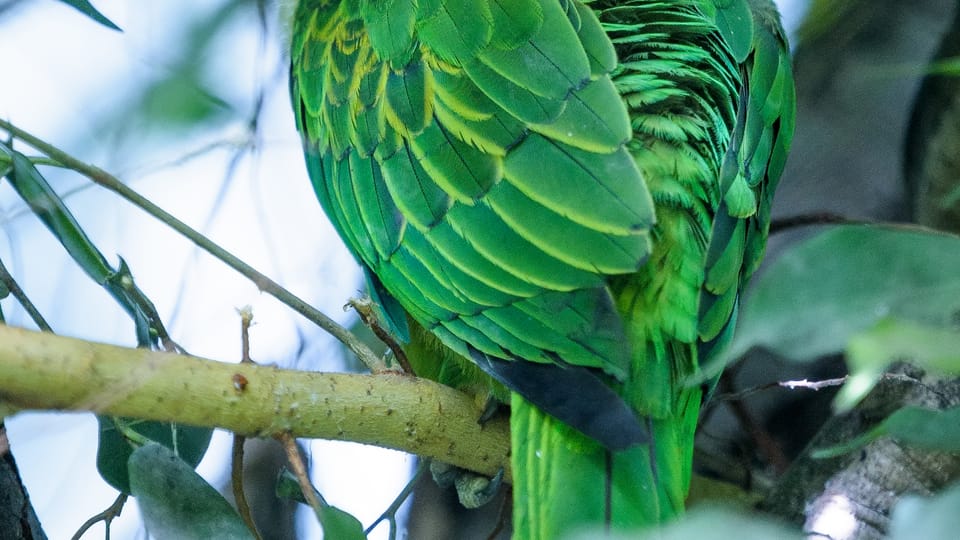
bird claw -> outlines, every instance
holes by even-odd
[[[455,479],[455,485],[460,502],[465,508],[474,509],[483,506],[492,500],[499,492],[503,482],[504,470],[502,467],[493,478],[490,478],[465,471]]]
[[[488,503],[498,494],[502,485],[505,471],[502,467],[493,478],[477,474],[444,462],[432,461],[430,465],[431,474],[435,482],[442,487],[454,486],[457,492],[459,501],[464,508],[473,509],[478,508]]]
[[[491,394],[487,396],[483,411],[477,421],[480,426],[484,425],[499,413],[503,409],[504,404]]]

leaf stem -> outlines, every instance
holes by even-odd
[[[40,330],[47,332],[52,332],[52,329],[39,311],[30,300],[14,278],[0,259],[0,282],[5,286],[21,305]]]

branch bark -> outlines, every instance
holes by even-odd
[[[242,435],[266,437],[288,432],[297,437],[345,440],[392,448],[436,459],[492,477],[503,467],[509,480],[509,425],[505,417],[478,424],[481,412],[472,398],[451,388],[427,380],[391,373],[374,375],[302,372],[248,364],[229,364],[194,357],[94,343],[0,325],[0,401],[21,409],[88,411],[95,413],[226,429]]]
[[[5,428],[0,420],[0,529],[3,533],[3,537],[12,540],[46,540],[46,536],[35,513],[26,490],[22,483],[13,455],[10,453]]]
[[[804,531],[812,538],[842,538],[854,540],[879,540],[886,537],[891,509],[904,494],[932,495],[960,476],[960,455],[925,450],[904,445],[889,437],[878,439],[857,452],[829,459],[818,459],[811,456],[812,451],[844,443],[872,428],[901,406],[914,405],[937,409],[946,409],[960,404],[960,380],[945,380],[926,376],[919,370],[905,366],[897,370],[901,377],[884,378],[853,412],[831,418],[777,484],[777,488],[761,505],[762,509],[796,523],[804,523]]]

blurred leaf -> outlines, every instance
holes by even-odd
[[[884,423],[889,434],[895,438],[909,445],[936,451],[951,452],[960,452],[960,407],[955,407],[943,410],[937,410],[918,407],[905,407],[892,414]]]
[[[167,448],[154,442],[135,450],[128,460],[131,494],[136,498],[148,531],[152,537],[162,540],[253,539],[252,535],[231,505],[208,483],[188,465]]]
[[[581,532],[564,537],[568,540],[587,540],[601,538],[612,540],[624,539],[645,540],[686,540],[693,539],[734,538],[738,540],[798,540],[804,537],[800,532],[765,518],[721,507],[703,507],[693,509],[680,519],[665,526],[639,533],[616,535],[602,529]]]
[[[745,301],[736,335],[725,359],[734,359],[755,346],[768,348],[789,359],[807,361],[844,350],[853,336],[870,328],[887,318],[919,323],[935,328],[951,328],[960,312],[960,238],[915,227],[878,226],[841,226],[833,228],[787,250],[757,280]]]
[[[819,448],[812,450],[810,454],[813,459],[828,459],[848,454],[858,450],[888,434],[885,424],[880,424],[866,432],[851,439],[842,442],[836,445],[824,448]]]
[[[835,403],[839,411],[849,410],[869,392],[889,366],[898,361],[905,361],[929,371],[950,375],[960,375],[960,332],[952,328],[935,327],[887,318],[882,320],[870,329],[851,336],[846,351],[846,357],[851,373],[847,382],[836,397]]]
[[[932,61],[927,65],[924,72],[927,74],[955,76],[960,75],[960,56],[952,56],[950,57],[944,58]]]
[[[188,127],[223,116],[230,108],[228,104],[201,84],[199,71],[195,65],[190,65],[181,70],[176,71],[166,78],[162,78],[146,89],[138,110],[146,119],[169,127],[170,124]]]
[[[152,442],[174,450],[177,456],[193,468],[199,463],[206,451],[212,435],[212,429],[130,419],[116,419],[105,416],[98,416],[99,428],[99,441],[97,459],[98,471],[105,481],[115,488],[125,493],[131,493],[130,480],[128,474],[127,461],[137,447]],[[135,443],[129,440],[131,435],[143,439]],[[129,430],[125,435],[124,430]]]
[[[938,410],[912,406],[898,409],[880,424],[863,434],[836,446],[815,450],[811,455],[816,459],[830,458],[846,454],[857,450],[884,436],[890,436],[907,445],[934,451],[949,452],[960,452],[960,407],[942,410]]]
[[[893,507],[889,532],[889,540],[912,540],[916,539],[931,540],[952,540],[956,538],[960,527],[960,514],[957,510],[960,506],[960,484],[956,484],[935,497],[931,498],[924,498],[916,496],[905,496]]]
[[[247,0],[227,0],[215,8],[188,20],[175,40],[163,49],[162,72],[139,89],[122,105],[116,107],[114,113],[100,129],[134,130],[141,139],[152,127],[164,131],[208,128],[237,116],[236,109],[222,96],[230,93],[225,81],[210,78],[212,60],[221,59],[230,52],[218,49],[225,33],[239,17],[250,14],[256,4]]]
[[[88,0],[59,0],[62,2],[76,9],[89,17],[95,21],[113,30],[121,31],[121,29],[97,10]]]
[[[844,20],[853,17],[860,17],[858,9],[869,4],[866,0],[811,0],[804,18],[797,32],[799,44],[805,44],[818,39],[823,36],[828,35]]]
[[[321,495],[314,489],[316,495],[321,504],[317,510],[316,515],[326,538],[332,538],[348,540],[366,540],[362,525],[356,517],[336,507],[327,504]],[[276,493],[278,497],[294,500],[303,504],[308,504],[300,487],[299,482],[293,473],[284,468],[277,480]]]

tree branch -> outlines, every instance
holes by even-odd
[[[851,412],[831,418],[778,482],[774,491],[763,501],[761,508],[790,521],[804,524],[804,531],[813,537],[879,540],[886,537],[891,508],[905,493],[928,495],[938,491],[960,476],[960,456],[910,447],[886,436],[876,440],[856,452],[826,459],[815,459],[814,451],[844,443],[870,430],[901,406],[914,405],[936,409],[946,409],[960,404],[960,381],[925,376],[919,371],[904,365],[891,376],[884,377],[869,395]]]
[[[181,355],[98,344],[0,325],[0,400],[22,409],[90,411],[97,413],[228,429],[241,435],[269,437],[286,431],[297,437],[345,440],[392,448],[436,459],[491,476],[504,467],[509,481],[509,428],[507,419],[492,419],[481,426],[477,421],[481,413],[472,398],[451,388],[427,380],[389,373],[370,375],[302,372],[248,364],[230,364]]]

